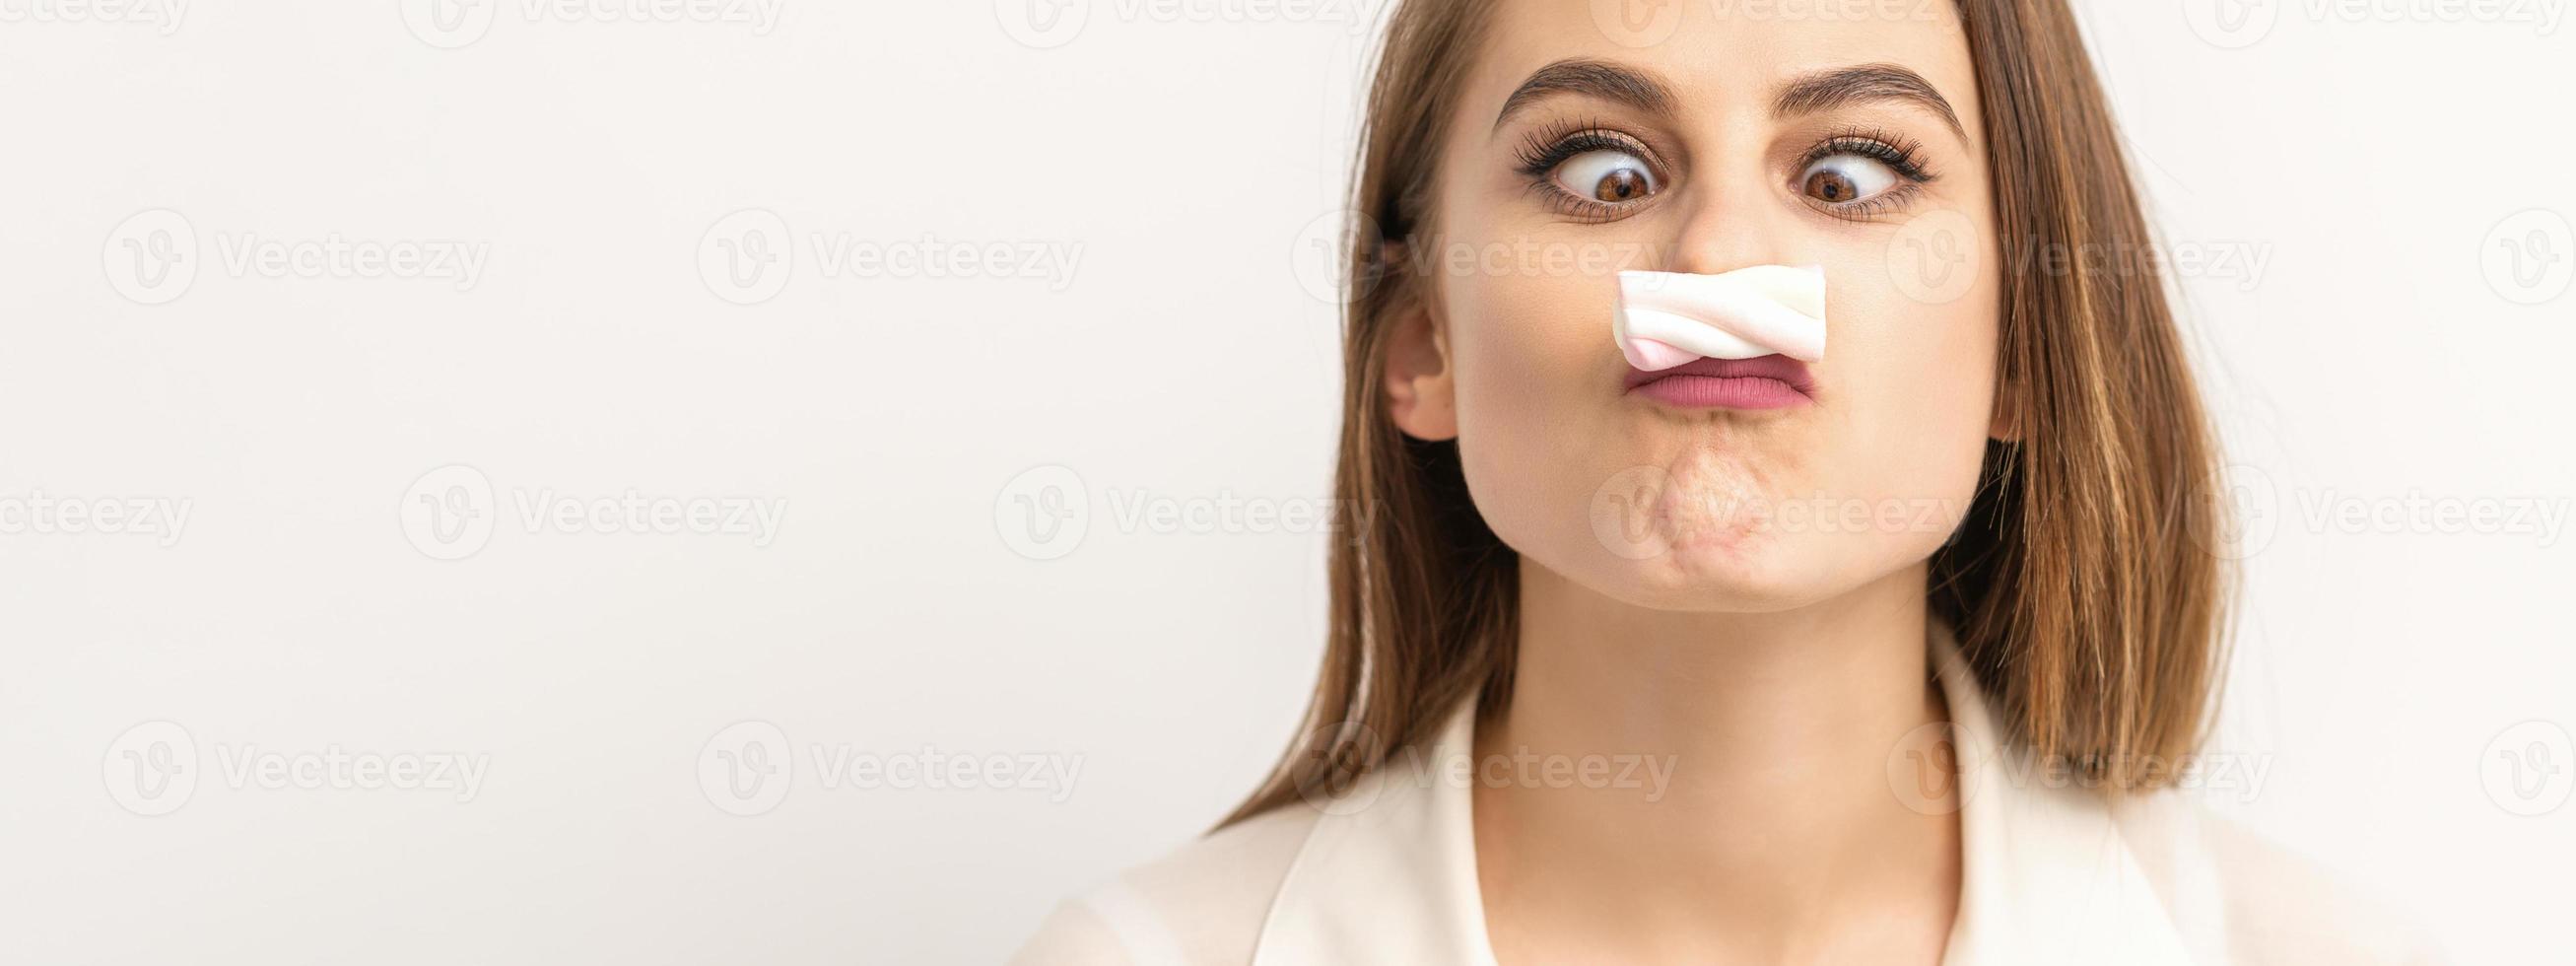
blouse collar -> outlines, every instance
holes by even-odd
[[[1935,622],[1927,647],[1951,715],[1947,736],[1958,765],[1963,887],[1944,959],[1949,964],[2176,963],[2192,958],[2106,802],[2089,790],[2054,782],[1999,737],[1989,706],[1948,630]],[[1472,697],[1453,712],[1423,755],[1400,755],[1337,797],[1312,803],[1321,814],[1290,867],[1263,926],[1253,966],[1319,963],[1446,963],[1493,966],[1476,872],[1471,809],[1471,762],[1475,704]]]

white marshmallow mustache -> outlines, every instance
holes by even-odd
[[[1822,360],[1826,339],[1825,284],[1822,266],[1760,265],[1714,275],[1644,271],[1619,272],[1619,301],[1614,317],[1614,337],[1627,360],[1639,370],[1651,372],[1672,368],[1699,358],[1741,359],[1777,354],[1808,362]]]

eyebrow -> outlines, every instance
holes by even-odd
[[[1964,140],[1967,134],[1950,103],[1922,76],[1896,64],[1874,63],[1832,69],[1799,76],[1783,86],[1773,101],[1772,115],[1783,118],[1824,111],[1854,104],[1877,101],[1911,102],[1937,115]]]
[[[1654,76],[1626,66],[1598,60],[1572,59],[1555,61],[1536,70],[1511,93],[1495,119],[1496,128],[1533,103],[1558,94],[1586,95],[1632,107],[1651,114],[1668,114],[1675,99],[1670,87]]]
[[[1773,100],[1772,115],[1782,118],[1814,113],[1855,104],[1880,101],[1910,102],[1935,114],[1964,139],[1967,135],[1950,102],[1919,74],[1898,64],[1874,63],[1823,70],[1796,77],[1783,85]],[[1533,104],[1558,94],[1586,95],[1654,114],[1669,114],[1676,98],[1670,85],[1649,72],[1611,62],[1586,59],[1557,60],[1538,69],[1513,90],[1498,113],[1495,129]]]

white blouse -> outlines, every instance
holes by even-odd
[[[2439,961],[2411,927],[2316,869],[2168,792],[2134,796],[2116,805],[2091,791],[2038,781],[2005,766],[1989,706],[1947,633],[1936,627],[1930,650],[1952,717],[1959,776],[1963,863],[1961,899],[1944,958],[1945,964],[2419,964]],[[1493,966],[1476,872],[1469,783],[1453,779],[1469,769],[1382,768],[1330,801],[1290,804],[1209,835],[1061,905],[1013,962],[1026,964],[1255,964],[1456,964]],[[1473,700],[1455,711],[1430,748],[1434,763],[1472,754]]]

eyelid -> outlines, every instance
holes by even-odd
[[[1578,220],[1594,223],[1612,220],[1636,212],[1669,189],[1675,180],[1673,169],[1645,139],[1589,118],[1539,127],[1523,138],[1517,153],[1517,171],[1548,203]],[[1575,194],[1556,182],[1555,174],[1569,159],[1601,149],[1635,156],[1645,164],[1649,180],[1658,190],[1636,201],[1613,204]]]
[[[1521,173],[1537,177],[1575,155],[1591,150],[1607,149],[1623,151],[1637,156],[1648,164],[1651,174],[1660,179],[1669,179],[1669,168],[1651,145],[1642,139],[1596,122],[1584,121],[1576,123],[1539,128],[1524,137],[1517,153]]]
[[[1803,172],[1821,160],[1840,154],[1855,154],[1879,161],[1906,178],[1919,183],[1937,180],[1938,176],[1923,159],[1922,141],[1877,128],[1849,128],[1830,133],[1797,159],[1796,170]]]

